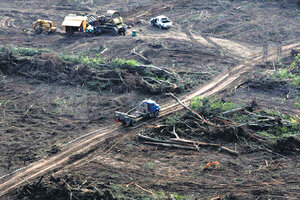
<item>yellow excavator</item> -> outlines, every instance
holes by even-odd
[[[51,34],[55,33],[56,31],[56,27],[54,26],[52,21],[48,20],[44,20],[38,19],[37,21],[33,23],[33,28],[36,34],[46,33]]]

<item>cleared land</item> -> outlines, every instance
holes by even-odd
[[[290,55],[291,49],[299,49],[299,8],[295,1],[240,1],[157,1],[155,5],[150,1],[116,1],[47,1],[42,4],[38,1],[1,1],[0,32],[1,46],[1,55],[0,128],[1,146],[0,177],[33,162],[29,167],[0,179],[0,198],[25,199],[105,199],[133,198],[138,199],[181,199],[211,199],[218,196],[222,199],[298,199],[299,190],[299,148],[299,62],[296,54]],[[126,36],[115,37],[107,35],[89,38],[79,34],[68,38],[63,35],[34,35],[30,28],[32,22],[39,18],[51,19],[59,26],[67,13],[87,14],[92,13],[102,14],[112,8],[121,11],[127,24],[132,26]],[[113,124],[112,117],[115,110],[126,110],[145,98],[150,97],[160,103],[163,109],[161,119],[142,122],[136,129],[118,127]],[[238,157],[211,147],[193,151],[159,145],[154,146],[145,143],[136,136],[140,133],[158,139],[168,140],[174,137],[173,126],[180,138],[221,145],[239,152]],[[193,108],[212,123],[218,124],[219,128],[197,121],[191,113],[181,111],[175,112],[181,108],[164,92],[172,92],[189,105],[191,98],[198,94],[204,97],[216,95],[224,100],[209,103],[201,102],[203,109]],[[150,17],[164,13],[174,21],[174,27],[169,30],[160,30],[148,25]],[[259,142],[234,126],[229,129],[223,128],[229,123],[263,123],[256,127],[247,126],[246,131],[264,141]],[[253,99],[259,105],[249,113],[247,109],[228,116],[221,113],[235,108],[229,106],[247,107]],[[263,43],[268,44],[268,62],[263,62]],[[143,67],[148,62],[173,74]],[[277,47],[280,41],[282,45],[282,60],[277,62]],[[68,142],[95,130],[99,130],[70,144]],[[147,58],[147,62],[139,56],[132,54],[132,49]],[[267,116],[270,122],[261,121],[257,115]],[[133,29],[138,31],[137,37],[130,36]],[[211,116],[221,119],[216,121]]]

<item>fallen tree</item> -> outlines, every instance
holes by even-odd
[[[118,93],[133,90],[138,90],[143,92],[152,93],[174,92],[177,93],[196,84],[193,80],[196,79],[201,79],[202,74],[190,74],[189,76],[185,76],[185,81],[175,72],[170,72],[163,68],[151,65],[142,65],[132,60],[127,61],[121,59],[117,59],[111,62],[107,62],[98,57],[95,58],[83,57],[62,56],[51,53],[35,52],[36,51],[24,54],[19,53],[21,50],[14,50],[10,48],[5,48],[0,50],[0,70],[5,75],[17,75],[25,77],[36,83],[38,81],[53,83],[85,86],[90,89],[99,91],[99,92],[107,90]]]
[[[141,142],[152,145],[198,151],[200,147],[209,147],[217,149],[233,155],[239,155],[238,151],[224,146],[222,143],[231,143],[242,142],[244,146],[255,149],[265,150],[276,155],[296,152],[300,152],[299,142],[300,140],[295,138],[300,135],[299,121],[291,116],[287,117],[284,115],[267,113],[258,106],[255,101],[246,106],[236,105],[223,101],[225,100],[199,98],[193,99],[189,107],[181,101],[173,94],[169,93],[168,95],[173,97],[179,104],[188,111],[180,114],[179,116],[175,114],[165,121],[166,125],[160,122],[160,126],[151,126],[138,136]],[[292,133],[296,136],[287,141],[291,141],[290,148],[283,148],[285,133]],[[210,142],[211,140],[218,141],[218,143]],[[177,130],[175,132],[175,125]],[[242,151],[246,149],[245,147]]]

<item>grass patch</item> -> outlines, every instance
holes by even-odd
[[[205,107],[208,107],[214,110],[222,112],[230,110],[238,107],[239,106],[231,102],[226,102],[222,100],[216,98],[212,98],[208,99],[200,97],[196,97],[194,98],[193,98],[190,105],[192,109],[198,109],[204,106],[205,104]]]
[[[51,51],[48,49],[30,48],[24,47],[5,46],[1,45],[0,48],[0,52],[4,52],[9,51],[13,53],[15,55],[31,56],[45,54],[43,53],[48,53]]]
[[[294,60],[291,64],[290,67],[293,69],[297,67],[299,67],[300,63],[300,54],[299,54],[295,56]]]
[[[287,69],[285,68],[281,69],[280,68],[277,74],[275,74],[275,78],[286,79],[292,79],[292,83],[296,86],[298,86],[300,82],[300,76],[295,74],[294,74]]]
[[[132,66],[140,65],[141,64],[137,61],[132,59],[128,60],[117,58],[112,62],[112,63],[117,66],[123,65],[127,65]]]

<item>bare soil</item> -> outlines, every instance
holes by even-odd
[[[203,148],[197,152],[144,145],[137,139],[136,134],[145,131],[145,124],[155,125],[164,123],[169,115],[180,108],[175,106],[173,101],[162,94],[152,95],[136,90],[118,92],[106,91],[100,93],[80,85],[63,84],[58,81],[43,81],[13,73],[4,75],[4,87],[0,92],[0,177],[28,164],[34,163],[27,168],[0,179],[0,199],[172,199],[179,199],[181,195],[186,199],[211,199],[215,197],[219,199],[298,199],[300,191],[299,185],[300,177],[299,153],[288,155],[279,155],[263,150],[246,148],[245,141],[221,141],[227,148],[246,150],[237,157],[209,148]],[[131,53],[133,49],[147,58],[152,64],[184,76],[189,73],[209,73],[209,78],[194,81],[200,86],[180,94],[187,103],[194,95],[210,96],[226,89],[221,95],[224,99],[238,103],[247,103],[254,98],[263,107],[274,109],[273,103],[280,111],[295,115],[300,114],[295,105],[297,98],[282,100],[291,88],[280,81],[276,87],[266,90],[261,87],[249,87],[257,78],[243,82],[252,75],[260,74],[267,69],[272,69],[272,64],[265,64],[252,68],[252,64],[261,62],[263,43],[267,43],[269,47],[269,61],[276,60],[276,47],[279,41],[284,45],[293,44],[295,48],[299,48],[300,20],[299,7],[296,1],[231,1],[227,0],[209,1],[182,0],[154,1],[108,1],[52,0],[44,2],[36,1],[8,1],[0,0],[0,37],[1,45],[12,45],[18,47],[45,48],[60,55],[79,55],[93,57],[99,54],[105,61],[112,62],[115,58],[132,59],[145,63],[143,59]],[[121,10],[125,22],[132,27],[125,36],[116,37],[105,35],[98,37],[83,37],[80,33],[69,38],[64,35],[34,35],[31,29],[32,23],[39,18],[53,20],[60,30],[60,24],[68,13],[85,14],[94,13],[103,14],[109,9]],[[111,119],[115,110],[125,111],[145,98],[152,98],[163,106],[161,121],[144,121],[137,129],[116,127]],[[174,27],[169,30],[162,30],[149,26],[149,18],[161,14],[167,15],[174,23]],[[84,137],[69,144],[68,142],[97,129],[96,134]],[[207,169],[208,163],[216,162],[220,163],[214,167]],[[131,30],[137,30],[137,37],[131,37]],[[287,45],[285,55],[291,50]],[[220,141],[211,139],[214,144]]]

